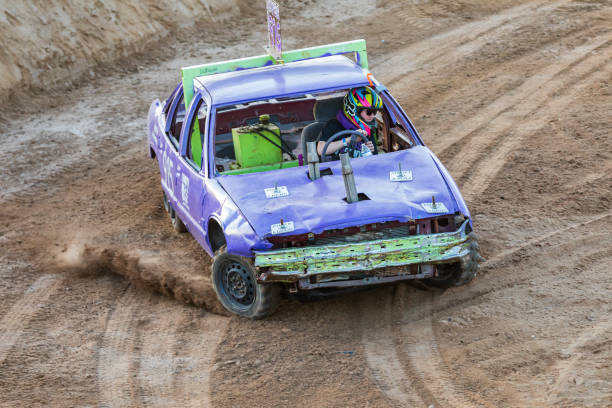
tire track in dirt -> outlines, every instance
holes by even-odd
[[[362,341],[365,350],[367,363],[377,385],[393,406],[404,406],[417,407],[426,405],[414,388],[411,379],[407,377],[398,359],[393,338],[391,302],[393,298],[390,294],[360,304],[361,328]]]
[[[612,212],[607,212],[593,217],[588,220],[577,223],[571,224],[567,226],[535,237],[519,245],[507,249],[486,260],[482,266],[488,268],[492,267],[512,255],[526,248],[532,247],[536,244],[546,241],[550,238],[578,228],[583,227],[611,216]]]
[[[594,341],[600,339],[607,333],[612,332],[612,318],[608,317],[582,333],[571,345],[564,350],[564,354],[573,356],[567,360],[563,360],[557,365],[556,369],[559,373],[556,381],[548,393],[547,402],[554,404],[559,393],[567,388],[566,384],[573,371],[572,369],[586,354],[578,351]]]
[[[165,302],[153,303],[153,293],[143,294],[140,308],[147,311],[147,317],[139,318],[134,330],[138,352],[137,377],[138,395],[144,406],[170,406],[174,395],[173,383],[175,379],[175,371],[174,356],[177,332],[177,318],[180,314],[173,305]]]
[[[476,116],[463,120],[461,124],[448,131],[443,138],[436,139],[429,143],[431,149],[440,155],[457,143],[473,136],[468,145],[467,142],[457,155],[464,154],[475,155],[492,143],[496,139],[489,136],[493,131],[498,133],[507,131],[511,126],[516,125],[517,121],[527,116],[548,100],[550,96],[568,86],[564,81],[565,73],[578,64],[580,74],[584,75],[590,72],[593,66],[585,61],[590,57],[599,64],[603,63],[610,57],[599,55],[590,55],[594,51],[605,46],[611,40],[608,34],[597,38],[586,45],[580,46],[561,56],[560,60],[556,61],[525,80],[519,87],[501,96],[485,108],[478,111]],[[471,163],[462,156],[461,160],[456,160],[451,163],[453,171],[463,172]],[[500,72],[507,68],[503,66]],[[532,58],[529,54],[526,58]]]
[[[561,186],[562,190],[571,191],[580,186],[591,184],[597,182],[601,179],[608,177],[608,178],[612,177],[612,162],[602,164],[601,171],[585,175],[582,179],[578,179],[567,183]]]
[[[435,63],[436,70],[449,65],[458,59],[466,56],[481,48],[488,42],[494,41],[498,37],[502,36],[529,24],[540,15],[547,13],[568,2],[568,0],[552,2],[541,2],[522,5],[511,8],[478,21],[466,24],[418,42],[395,52],[392,57],[377,62],[377,69],[378,75],[385,78],[385,82],[391,85],[401,87],[401,85],[412,80],[410,73],[423,69],[426,64]]]
[[[432,317],[434,310],[433,303],[434,291],[418,292],[414,290],[410,294],[406,293],[406,285],[401,285],[394,305],[396,313],[400,314],[402,323],[398,329],[402,340],[402,351],[408,359],[412,377],[418,378],[429,403],[441,407],[494,407],[494,406],[455,382],[449,373],[451,372],[443,359],[438,347],[435,334],[433,330]]]
[[[489,185],[506,162],[510,153],[520,147],[526,137],[537,132],[547,124],[554,113],[563,111],[581,93],[594,82],[605,80],[611,76],[610,54],[605,55],[598,54],[586,60],[576,70],[577,81],[570,85],[571,89],[563,95],[549,100],[550,95],[554,92],[549,87],[541,93],[537,92],[526,102],[498,118],[482,132],[482,136],[477,143],[484,144],[484,140],[488,135],[495,146],[493,152],[488,152],[486,147],[474,146],[473,141],[463,147],[458,155],[462,160],[457,162],[453,162],[450,171],[459,178],[467,179],[461,184],[467,184],[465,190],[466,200],[485,191]],[[556,84],[564,82],[560,80],[551,85],[557,89],[561,89]],[[475,162],[479,164],[475,167],[468,167]],[[503,137],[511,131],[510,137]],[[520,120],[528,117],[526,121]],[[478,160],[484,156],[484,160]]]
[[[196,408],[212,406],[210,400],[213,363],[219,343],[225,338],[225,334],[230,322],[230,318],[209,313],[203,318],[195,315],[198,311],[193,311],[187,315],[192,323],[192,329],[190,335],[181,337],[176,345],[186,357],[185,361],[189,364],[183,364],[180,380],[174,380],[175,395],[183,398],[183,406]]]
[[[140,291],[130,285],[109,316],[98,358],[98,384],[101,405],[110,407],[135,405],[156,406],[210,406],[209,396],[210,390],[209,378],[216,347],[223,335],[229,319],[211,314],[201,315],[201,309],[187,307],[153,293]]]
[[[495,286],[484,293],[478,293],[476,297],[461,301],[455,300],[452,305],[436,310],[453,310],[460,304],[462,308],[469,309],[480,304],[489,305],[493,299],[509,299],[501,291],[509,289],[509,293],[517,293],[514,289],[517,285],[522,285],[531,294],[533,287],[536,291],[534,298],[543,299],[550,295],[545,285],[550,285],[550,279],[541,279],[542,273],[535,276],[526,271],[537,269],[547,275],[555,277],[559,285],[576,285],[595,276],[599,279],[599,284],[609,283],[609,279],[605,277],[611,254],[610,233],[603,228],[600,233],[591,233],[584,231],[582,236],[572,240],[566,240],[546,246],[538,251],[540,259],[533,262],[520,262],[523,266],[513,265],[504,270],[514,270],[520,276],[510,279],[504,277],[505,282],[495,282]],[[553,311],[548,312],[549,317],[544,322],[552,320],[563,326],[564,338],[548,346],[545,353],[549,355],[551,362],[543,365],[535,358],[530,361],[539,365],[543,371],[540,386],[523,396],[526,400],[519,403],[515,402],[511,406],[605,406],[600,404],[590,404],[562,401],[557,398],[561,394],[568,391],[569,380],[572,375],[580,377],[588,376],[589,370],[585,371],[577,368],[581,363],[588,365],[590,369],[601,369],[601,375],[591,374],[591,378],[597,378],[601,383],[603,373],[608,366],[607,362],[596,367],[594,356],[599,356],[601,362],[606,353],[598,354],[609,345],[612,322],[609,316],[604,314],[603,318],[593,326],[587,328],[577,334],[573,333],[573,327],[584,319],[584,315],[571,308],[566,312],[560,313]],[[518,360],[530,359],[524,357],[525,347],[518,341],[514,349],[505,346],[505,353],[514,354]],[[578,290],[577,297],[556,300],[560,303],[572,301],[577,303],[583,296],[589,298],[590,289]],[[508,360],[508,356],[501,355],[486,360],[489,367]],[[610,307],[603,297],[598,298],[600,314]],[[560,351],[558,342],[564,343],[571,340],[570,345]],[[569,396],[580,399],[581,395],[573,391]],[[567,268],[567,273],[558,273],[562,268]],[[537,283],[528,283],[529,279],[535,279]],[[526,321],[536,324],[525,315]],[[610,380],[603,376],[609,385]],[[545,299],[543,305],[547,304]]]
[[[63,282],[63,278],[57,275],[43,275],[34,282],[25,292],[22,298],[17,301],[4,315],[0,321],[0,364],[4,361],[14,344],[18,341],[29,322],[40,309],[43,304],[59,289]]]
[[[444,19],[438,19],[434,17],[437,15],[447,15],[452,13],[445,4],[429,4],[428,11],[421,5],[419,0],[414,0],[406,2],[402,2],[402,8],[395,14],[402,19],[406,23],[422,30],[425,30],[431,27],[440,26],[444,24]]]
[[[138,376],[139,394],[145,406],[164,406],[203,407],[210,406],[210,381],[212,362],[217,345],[222,338],[229,319],[209,313],[202,316],[202,309],[187,308],[173,301],[151,294],[143,306],[147,311],[147,316],[138,326],[138,351]]]
[[[136,391],[133,377],[136,361],[134,349],[135,345],[134,326],[134,315],[138,307],[138,292],[129,283],[124,293],[116,304],[114,309],[109,313],[101,345],[98,352],[98,360],[97,375],[100,403],[104,407],[133,406],[136,401]]]
[[[400,353],[408,359],[404,372],[406,376],[413,379],[423,398],[428,404],[445,407],[492,407],[497,406],[485,400],[477,393],[456,382],[451,373],[458,372],[449,368],[440,351],[433,325],[433,317],[436,313],[455,308],[459,303],[464,307],[469,306],[473,300],[498,291],[507,289],[525,281],[525,277],[531,273],[526,270],[523,276],[509,276],[483,292],[479,292],[466,299],[457,298],[440,307],[435,306],[436,291],[421,292],[402,284],[394,303],[392,314],[401,316],[401,324],[398,328],[397,338],[402,346]],[[610,234],[602,234],[590,234],[578,239],[551,246],[549,252],[565,252],[565,246],[574,247],[589,248],[591,251],[583,252],[572,260],[573,265],[586,264],[592,265],[603,259],[610,257],[609,243],[602,241],[602,237]],[[571,372],[571,368],[584,354],[575,354],[575,350],[591,342],[610,330],[611,321],[607,319],[591,330],[586,332],[568,348],[567,354],[573,354],[574,358],[560,364],[560,377]],[[516,396],[515,405],[520,406],[529,406],[529,399],[523,401],[523,396]],[[559,379],[558,384],[564,384],[568,376]],[[605,217],[601,216],[588,221],[592,223]],[[581,224],[573,224],[571,228],[579,228]],[[479,381],[487,381],[483,374]],[[563,387],[554,388],[551,393],[555,392]],[[549,238],[555,234],[547,234]],[[553,266],[551,270],[557,269]]]
[[[571,254],[578,243],[583,248],[588,248],[589,252],[583,249],[579,257],[579,261],[572,261],[574,265],[580,261],[588,263],[594,260],[607,256],[610,250],[610,243],[603,240],[599,237],[609,236],[608,231],[611,227],[600,221],[612,215],[612,213],[608,212],[594,217],[584,222],[575,223],[563,228],[536,237],[524,244],[508,249],[486,261],[483,267],[483,271],[492,269],[498,264],[512,255],[523,250],[527,251],[532,248],[531,253],[527,253],[525,259],[519,262],[528,262],[538,256],[542,259],[560,259],[558,254],[550,255],[551,251]],[[445,306],[436,308],[436,314],[453,308],[460,304],[466,306],[476,303],[482,303],[481,299],[490,294],[510,288],[527,281],[534,276],[530,268],[515,268],[511,274],[506,274],[496,277],[494,282],[487,284],[484,289],[475,289],[475,291],[465,291],[465,295],[457,294],[454,299],[446,302]],[[559,237],[563,232],[576,230],[577,234],[570,240]],[[545,243],[549,245],[537,247],[532,245],[538,243]],[[604,232],[597,232],[595,228],[602,228]],[[591,225],[591,229],[582,228]],[[566,260],[562,263],[565,267]]]
[[[607,316],[593,327],[587,329],[569,346],[559,356],[558,343],[553,344],[547,348],[545,354],[549,355],[553,363],[549,366],[535,357],[524,357],[527,347],[521,344],[521,340],[505,346],[502,353],[495,357],[495,345],[483,338],[478,339],[488,348],[482,351],[490,357],[483,361],[476,356],[477,365],[465,362],[460,362],[453,366],[451,372],[463,377],[470,384],[478,383],[481,389],[495,389],[508,385],[503,377],[494,378],[488,385],[488,375],[491,366],[501,365],[513,360],[523,361],[524,365],[533,364],[549,374],[542,373],[542,379],[538,379],[540,386],[532,389],[530,393],[522,392],[509,394],[501,399],[505,404],[499,404],[500,399],[496,399],[496,406],[558,406],[560,402],[554,397],[567,389],[569,376],[578,374],[582,371],[574,368],[581,363],[588,364],[593,361],[590,352],[596,355],[605,347],[606,341],[602,335],[610,333],[612,321]],[[595,264],[600,270],[599,277],[603,276],[606,261],[610,259],[610,247],[602,243],[602,234],[594,235],[587,234],[580,240],[549,246],[547,255],[542,255],[542,261],[558,258],[561,262],[548,266],[546,273],[556,276],[561,265],[570,269],[578,268],[585,264],[591,266],[574,273],[568,273],[563,276],[565,284],[575,284],[575,278],[581,279],[581,274],[590,275]],[[530,278],[538,278],[524,273],[532,265],[540,265],[540,261],[534,264],[526,263],[527,268],[514,265],[515,270],[519,269],[523,276],[518,279],[506,277],[505,282],[495,282],[495,287],[483,293],[477,292],[475,297],[461,299],[453,296],[453,300],[440,302],[442,307],[434,307],[432,313],[439,314],[446,311],[452,312],[463,309],[486,310],[494,299],[508,299],[508,295],[500,292],[506,290],[510,293],[516,293],[515,288],[518,284],[531,293],[531,288],[539,288],[532,283],[525,285]],[[572,334],[572,323],[584,316],[561,316],[557,313],[551,311],[549,319],[558,319],[560,325],[568,325],[565,329],[565,341],[576,337]],[[598,244],[598,248],[570,259],[564,259],[558,254],[577,248],[592,248]],[[552,380],[550,373],[559,372],[553,386],[550,385]],[[569,404],[565,402],[562,406],[588,406],[574,402]],[[604,363],[599,368],[603,372],[608,363]],[[549,284],[551,280],[543,280],[543,284]],[[517,323],[520,329],[522,316]],[[448,344],[449,338],[445,335],[446,339],[444,344]],[[591,376],[601,380],[601,375]],[[525,384],[519,379],[518,386]],[[540,401],[554,402],[549,405]],[[449,406],[443,401],[441,406]],[[529,316],[523,317],[529,322]],[[490,368],[481,368],[481,364]],[[517,381],[516,377],[509,381]],[[509,319],[509,325],[514,323]],[[516,356],[509,358],[508,354]],[[536,348],[535,352],[542,352]],[[572,356],[569,360],[563,359]],[[416,327],[410,329],[417,331]]]

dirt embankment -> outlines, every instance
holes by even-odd
[[[110,61],[146,50],[170,34],[202,24],[210,24],[230,17],[239,11],[238,0],[181,0],[170,2],[159,2],[151,0],[135,1],[99,0],[88,2],[81,2],[70,0],[50,0],[42,3],[32,0],[5,2],[0,9],[0,102],[5,101],[10,95],[31,87],[39,89],[53,85],[67,85],[76,78],[80,77],[97,64]]]

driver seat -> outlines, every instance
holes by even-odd
[[[301,144],[304,163],[308,163],[307,158],[307,142],[319,141],[322,131],[326,123],[329,119],[334,118],[343,105],[344,97],[336,97],[334,98],[324,99],[316,102],[313,109],[314,122],[304,127],[301,136]]]

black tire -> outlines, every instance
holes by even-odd
[[[252,319],[260,319],[272,314],[278,306],[280,299],[280,286],[276,284],[257,284],[253,263],[248,258],[227,253],[225,244],[215,254],[213,262],[211,279],[217,296],[219,300],[227,310],[238,315]]]
[[[164,207],[170,216],[171,222],[175,230],[179,233],[184,233],[188,231],[186,227],[182,221],[177,215],[175,211],[169,202],[164,191],[163,194],[163,199]]]
[[[468,283],[476,277],[479,269],[479,264],[483,259],[480,254],[480,250],[475,233],[470,231],[468,238],[470,245],[470,251],[468,255],[459,262],[451,264],[443,264],[437,266],[438,276],[423,280],[427,285],[442,288],[447,288],[455,286],[460,286]]]
[[[184,233],[188,231],[186,227],[182,221],[176,213],[174,209],[172,209],[171,212],[171,218],[172,224],[176,232],[180,233]]]
[[[163,192],[163,201],[164,207],[167,213],[170,214],[171,208],[171,207],[167,199],[165,192]]]

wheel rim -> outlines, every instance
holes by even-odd
[[[228,299],[239,308],[244,308],[250,306],[255,301],[255,286],[251,276],[246,268],[242,264],[235,262],[226,262],[222,268],[222,285]]]

